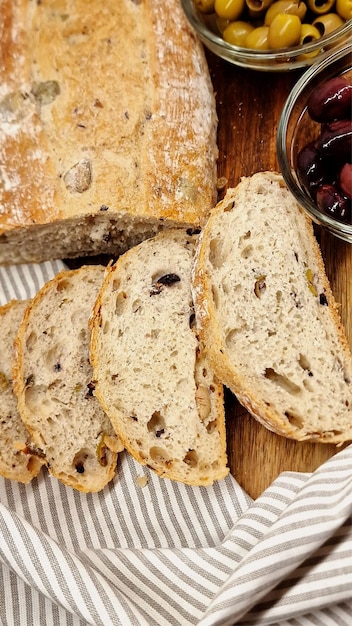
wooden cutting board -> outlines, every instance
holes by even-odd
[[[288,94],[302,72],[273,73],[257,72],[233,66],[207,52],[207,58],[216,95],[219,124],[218,136],[219,152],[218,175],[227,179],[229,187],[237,185],[241,176],[248,176],[260,170],[279,170],[276,155],[276,130],[281,111]],[[340,449],[333,445],[291,441],[270,432],[254,420],[229,392],[226,399],[228,451],[231,473],[252,498],[258,497],[282,471],[312,472]],[[351,310],[352,292],[352,245],[343,242],[317,227],[316,234],[320,243],[327,271],[336,300],[341,304],[341,316],[352,348],[352,314]]]

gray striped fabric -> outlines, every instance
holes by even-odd
[[[5,626],[147,626],[271,625],[276,626],[352,626],[352,446],[348,446],[312,474],[284,473],[254,502],[246,495],[231,476],[211,487],[193,488],[161,479],[139,465],[125,452],[120,457],[116,478],[99,494],[83,494],[64,486],[44,471],[27,486],[0,478],[0,621]],[[23,299],[33,296],[39,286],[63,267],[62,262],[38,265],[0,268],[0,305],[14,297]],[[137,476],[148,477],[146,487],[138,487]]]

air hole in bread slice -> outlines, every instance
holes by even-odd
[[[137,313],[138,311],[140,314],[143,309],[142,306],[142,301],[139,299],[135,299],[137,300],[133,301],[131,308],[133,313]]]
[[[52,404],[46,397],[47,387],[44,385],[35,385],[25,388],[25,401],[27,406],[30,411],[34,411],[36,414],[39,411],[41,415],[45,416],[49,416],[52,409]],[[41,399],[39,403],[38,397]],[[40,411],[38,410],[40,405]]]
[[[286,410],[284,414],[287,419],[291,425],[298,429],[302,429],[304,426],[304,421],[302,417],[292,413]]]
[[[63,368],[62,361],[63,363],[63,346],[58,343],[50,348],[45,354],[43,359],[46,367],[50,372],[60,372]]]
[[[211,412],[211,404],[209,392],[207,386],[203,385],[198,385],[196,391],[195,397],[199,416],[201,422],[205,422],[205,421],[209,416]]]
[[[247,259],[251,256],[252,256],[253,252],[253,246],[251,245],[247,245],[241,252],[241,254],[242,258]]]
[[[109,333],[111,326],[110,321],[106,319],[102,325],[102,331],[104,335]]]
[[[194,450],[189,450],[183,459],[183,462],[187,464],[189,466],[193,468],[197,467],[198,463],[198,455],[196,451]]]
[[[147,424],[147,428],[149,432],[153,434],[157,437],[160,437],[165,431],[165,421],[163,417],[159,411],[155,411],[152,416],[149,420]]]
[[[159,446],[152,446],[149,451],[150,457],[155,464],[159,465],[163,465],[167,468],[168,468],[172,467],[173,463],[173,462],[168,453],[165,449]]]
[[[271,381],[280,387],[285,391],[291,394],[298,394],[301,392],[301,388],[290,380],[288,377],[282,375],[277,372],[272,368],[266,368],[264,375],[267,379]]]
[[[37,333],[34,331],[32,331],[28,336],[26,339],[25,343],[26,347],[29,352],[32,350],[36,343],[37,339]]]
[[[116,295],[115,304],[115,311],[116,315],[122,315],[126,307],[127,301],[127,296],[126,292],[122,291],[121,291]]]
[[[228,332],[225,339],[226,345],[229,348],[231,348],[236,341],[239,333],[241,333],[243,329],[237,329],[235,328]]]
[[[118,278],[114,278],[114,279],[111,284],[111,291],[114,292],[118,291],[120,287],[120,280]]]
[[[301,354],[299,356],[298,362],[300,367],[307,372],[309,376],[313,376],[313,374],[311,370],[309,361],[307,357],[305,355]]]
[[[67,279],[62,279],[57,282],[56,288],[57,292],[60,292],[65,291],[65,293],[68,292],[73,289],[73,282]]]
[[[73,459],[72,464],[76,471],[80,474],[84,473],[86,467],[85,467],[90,454],[88,450],[86,449],[80,449],[76,454]]]
[[[206,424],[206,429],[208,434],[211,434],[216,431],[218,424],[217,425],[217,420],[215,419],[216,420],[212,420]]]
[[[218,308],[219,306],[219,296],[218,291],[215,285],[212,285],[212,297],[215,308]]]
[[[213,266],[216,269],[220,268],[227,260],[229,255],[230,250],[224,247],[224,243],[222,239],[218,238],[214,238],[210,241],[209,248],[209,261]]]

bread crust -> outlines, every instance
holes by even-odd
[[[39,473],[44,461],[40,456],[30,453],[35,450],[30,441],[30,436],[20,417],[17,406],[17,400],[13,392],[11,373],[11,369],[14,349],[13,344],[19,324],[29,301],[12,300],[6,304],[0,307],[0,326],[1,330],[0,347],[0,411],[1,415],[0,424],[0,476],[27,484]]]
[[[271,217],[263,228],[279,231],[275,222],[284,219],[288,235],[283,235],[288,248],[296,248],[303,261],[304,270],[308,271],[312,265],[319,284],[319,292],[315,296],[317,303],[316,312],[319,308],[319,293],[323,293],[323,305],[327,331],[333,334],[337,353],[336,362],[341,361],[343,388],[340,395],[346,394],[346,404],[339,415],[326,416],[329,426],[322,428],[318,420],[328,409],[324,402],[328,402],[331,389],[326,379],[326,389],[322,389],[321,415],[316,416],[316,424],[309,423],[308,416],[283,411],[273,398],[264,397],[262,383],[264,372],[255,372],[256,362],[252,364],[253,372],[242,364],[246,362],[246,350],[257,336],[258,354],[265,354],[269,340],[262,341],[261,329],[253,327],[247,340],[241,343],[242,354],[238,355],[227,344],[229,329],[224,329],[223,307],[217,273],[209,259],[216,256],[213,247],[216,240],[222,238],[223,249],[237,248],[242,238],[258,225],[257,217],[250,217],[251,207],[259,187],[265,188],[273,184],[284,189],[284,182],[277,172],[259,172],[252,177],[244,178],[235,189],[229,189],[225,197],[214,209],[200,237],[193,272],[193,292],[196,314],[202,340],[206,348],[207,356],[217,376],[234,393],[241,404],[260,422],[270,430],[288,438],[340,444],[352,439],[351,417],[352,405],[351,379],[352,369],[352,359],[345,332],[340,319],[337,305],[327,278],[320,249],[315,238],[311,221],[294,202],[293,198],[287,202],[292,207],[297,220],[280,215],[280,191],[277,195],[276,215]],[[234,310],[254,308],[257,303],[253,287],[250,292],[235,293],[235,281],[227,283],[228,298]],[[233,228],[224,225],[224,215],[231,214],[236,215],[236,210],[248,214],[247,223],[236,229],[236,220],[232,218]],[[320,351],[312,345],[300,346],[302,353],[307,353],[314,363],[314,350]],[[275,312],[264,307],[262,325]],[[299,247],[299,240],[308,242],[309,253],[306,257],[303,245]],[[282,272],[284,291],[284,278],[290,269],[283,267]],[[297,335],[302,334],[304,327],[297,326]],[[305,321],[309,328],[312,321],[308,316]],[[259,257],[254,253],[253,267]],[[263,246],[267,245],[267,238],[263,235]],[[273,396],[278,393],[273,383]],[[287,334],[286,341],[290,342],[292,337]],[[328,348],[330,339],[326,337],[326,344]],[[268,273],[274,268],[267,267]],[[272,328],[273,334],[279,329]],[[269,353],[268,362],[273,357]]]
[[[102,253],[119,253],[165,226],[189,225],[198,226],[204,222],[215,201],[217,148],[216,143],[217,121],[214,96],[208,69],[202,47],[189,26],[178,1],[147,0],[143,2],[79,0],[56,3],[51,1],[3,0],[0,16],[0,47],[3,61],[0,70],[0,263],[29,262]]]

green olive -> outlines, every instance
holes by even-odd
[[[227,19],[232,21],[237,19],[241,14],[245,6],[245,0],[215,0],[214,7],[216,13],[219,17]]]
[[[316,27],[311,24],[305,23],[301,25],[301,30],[299,42],[302,46],[306,44],[311,43],[321,37],[320,33]]]
[[[230,23],[230,20],[229,20],[216,16],[216,24],[220,32],[223,33],[224,31]]]
[[[346,21],[352,18],[352,0],[336,0],[336,11],[338,15]]]
[[[273,19],[278,13],[286,13],[296,15],[300,18],[301,22],[304,20],[307,11],[307,7],[305,3],[299,0],[278,0],[270,5],[265,15],[264,24],[270,26]]]
[[[254,26],[247,22],[243,21],[234,21],[229,24],[223,33],[224,40],[233,45],[241,47],[245,47],[248,34],[254,30]]]
[[[310,10],[314,13],[319,15],[324,14],[330,12],[335,3],[335,0],[307,0],[308,6]]]
[[[260,26],[253,29],[248,35],[245,42],[245,47],[257,50],[268,50],[269,48],[268,41],[268,37],[269,27],[265,26]]]
[[[317,28],[321,36],[327,35],[335,30],[344,24],[344,20],[340,16],[335,13],[328,13],[317,18],[313,21],[313,25]]]
[[[207,13],[205,14],[212,13],[214,10],[214,4],[215,0],[194,0],[194,2],[196,9],[200,11],[202,13]]]
[[[299,43],[302,45],[308,44],[313,42],[321,37],[319,32],[317,28],[310,24],[304,23],[301,28],[301,31]],[[320,48],[316,48],[318,49],[308,52],[306,52],[299,57],[302,59],[308,59],[312,58],[316,56],[321,52]]]
[[[287,48],[296,45],[299,41],[301,29],[301,22],[298,16],[283,13],[279,13],[274,18],[269,27],[268,40],[269,48],[274,49]]]
[[[250,10],[251,14],[254,15],[260,14],[264,12],[273,2],[273,0],[246,0],[246,4]]]

